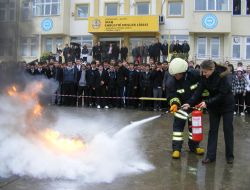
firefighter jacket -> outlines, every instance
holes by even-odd
[[[232,87],[230,83],[228,78],[229,74],[229,70],[225,67],[224,66],[216,65],[215,70],[209,78],[202,76],[201,80],[197,89],[191,99],[190,99],[186,102],[193,106],[200,102],[199,101],[200,98],[202,94],[205,89],[209,92],[209,96],[205,99],[205,103],[206,103],[208,109],[213,111],[216,112],[224,112],[233,111],[234,109],[234,98],[232,92]]]
[[[193,69],[188,69],[188,71],[184,73],[184,75],[181,80],[176,80],[173,76],[169,76],[167,80],[166,87],[168,90],[167,98],[170,105],[176,104],[176,105],[180,106],[190,99],[198,86],[198,82],[200,81],[200,73],[197,71]]]

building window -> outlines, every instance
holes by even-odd
[[[21,20],[24,21],[30,20],[31,16],[30,13],[31,13],[30,9],[30,5],[29,0],[24,1],[22,3],[21,16]]]
[[[233,15],[241,15],[241,0],[233,0]]]
[[[23,56],[37,56],[38,52],[37,50],[38,46],[38,43],[37,38],[21,38],[20,43],[20,55]]]
[[[181,45],[184,41],[190,42],[189,41],[189,36],[187,35],[169,35],[171,36],[167,35],[163,35],[161,36],[162,40],[162,43],[165,39],[169,44],[169,40],[171,44],[172,41],[176,41],[178,40]]]
[[[240,59],[241,55],[240,54],[240,43],[241,45],[240,41],[241,43],[241,38],[237,36],[234,36],[232,40],[233,40],[233,46],[232,50],[233,48],[232,54],[232,58],[235,59]]]
[[[16,2],[14,1],[9,1],[5,2],[1,2],[0,5],[0,22],[15,21],[16,19]]]
[[[228,11],[229,9],[229,1],[227,0],[195,0],[195,10],[198,11],[207,11],[211,10],[220,11]]]
[[[22,38],[20,43],[21,47],[20,51],[21,49],[21,56],[28,56],[29,55],[28,48],[28,38]]]
[[[116,3],[106,3],[105,6],[105,11],[106,9],[105,13],[106,11],[106,16],[117,16],[118,14],[118,4]]]
[[[14,49],[13,48],[15,45],[14,40],[10,38],[8,38],[2,39],[4,38],[0,39],[0,56],[13,56]]]
[[[246,14],[249,15],[250,13],[250,0],[247,0],[246,3]]]
[[[149,15],[150,14],[149,3],[145,3],[147,2],[143,3],[137,3],[136,6],[136,14],[139,15]]]
[[[214,59],[219,58],[220,56],[220,38],[218,37],[214,37],[210,39],[210,50],[211,58]]]
[[[7,21],[7,11],[6,7],[7,9],[6,3],[1,2],[0,5],[0,20],[1,22],[6,21]]]
[[[250,37],[247,37],[246,40],[246,59],[248,59],[249,61],[250,57]]]
[[[37,56],[38,52],[37,50],[38,46],[38,42],[37,38],[31,38],[30,41],[31,55],[32,56]]]
[[[199,37],[197,40],[197,57],[200,58],[206,58],[207,46],[207,38],[205,37]]]
[[[197,11],[204,10],[208,9],[206,7],[206,0],[195,0],[195,10]]]
[[[33,0],[33,15],[36,16],[44,16],[59,15],[60,13],[60,0]]]
[[[76,17],[81,19],[85,19],[88,18],[89,14],[89,5],[87,4],[82,4],[80,5],[76,5]]]
[[[178,2],[175,1],[171,2],[171,0],[168,4],[168,16],[183,16],[183,2],[181,1],[176,1]]]
[[[92,47],[93,39],[92,41],[92,36],[73,36],[75,37],[71,37],[71,42],[73,42],[77,43],[81,45],[82,48],[83,45],[87,45],[87,46],[89,50],[89,52],[91,51]]]
[[[51,38],[46,38],[45,41],[45,51],[48,52],[52,52],[52,49],[53,43]]]

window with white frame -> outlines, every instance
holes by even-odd
[[[246,0],[246,14],[249,15],[250,13],[250,0]]]
[[[31,17],[31,13],[30,15],[31,11],[30,8],[30,4],[29,0],[26,0],[22,2],[21,16],[21,20],[24,21],[26,21],[30,19]]]
[[[0,56],[13,56],[13,52],[14,50],[13,48],[15,44],[14,43],[15,41],[13,39],[9,38],[1,38],[0,41]]]
[[[38,54],[38,50],[37,52],[38,48],[37,50],[38,46],[38,42],[37,38],[30,38],[30,42],[31,56],[37,56]]]
[[[189,35],[173,35],[167,36],[169,35],[163,35],[162,37],[163,41],[166,40],[168,41],[166,42],[170,41],[170,43],[173,41],[177,41],[178,40],[181,45],[184,41],[190,42],[189,41]],[[168,39],[169,38],[171,39]]]
[[[233,0],[233,15],[241,15],[241,0]]]
[[[93,41],[92,36],[73,36],[75,37],[71,37],[71,42],[73,42],[77,43],[81,45],[81,48],[83,45],[87,45],[87,46],[90,52],[91,48],[92,50],[92,45]]]
[[[47,16],[56,15],[60,15],[60,1],[62,0],[33,0],[33,15],[36,16]]]
[[[85,19],[88,18],[89,14],[89,5],[87,4],[78,4],[80,5],[76,5],[76,17],[81,19]]]
[[[16,3],[15,2],[11,2],[10,0],[9,5],[9,17],[10,21],[15,21],[16,15]]]
[[[136,3],[136,14],[139,15],[149,15],[150,13],[150,4],[147,2],[144,2],[140,3]]]
[[[52,52],[53,44],[52,38],[46,38],[45,41],[45,51],[48,52]]]
[[[106,16],[117,16],[118,14],[118,3],[106,3],[105,6],[105,10]]]
[[[210,54],[212,59],[215,59],[220,57],[220,38],[218,37],[212,37],[210,40]]]
[[[246,59],[248,59],[249,61],[250,57],[250,37],[247,37],[246,40]]]
[[[168,4],[168,16],[183,16],[183,2],[181,1],[169,1]]]
[[[0,22],[7,21],[7,8],[6,3],[0,2],[0,21],[2,21]]]
[[[229,9],[229,0],[195,0],[195,10],[198,11],[206,11],[210,10],[219,11],[228,11]]]
[[[56,37],[55,42],[56,47],[62,47],[63,43],[64,43],[63,38],[57,38]]]
[[[240,59],[241,55],[240,53],[241,49],[240,50],[241,46],[240,48],[241,42],[241,38],[239,36],[235,36],[231,39],[233,40],[232,55],[232,59]]]
[[[25,38],[21,38],[20,43],[20,55],[23,56],[37,56],[38,52],[38,42],[37,38],[33,37],[32,38],[24,37]]]
[[[11,1],[4,2],[0,2],[0,22],[15,21],[16,19],[16,2],[13,0],[9,0]]]
[[[28,42],[28,38],[23,38],[20,40],[20,44],[21,48],[20,49],[21,53],[20,51],[21,56],[28,56],[29,54],[29,50],[28,46],[29,48]]]
[[[206,58],[207,54],[206,56],[207,48],[207,38],[205,37],[198,37],[197,40],[197,57],[200,58]]]

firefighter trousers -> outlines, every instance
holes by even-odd
[[[208,137],[207,152],[207,156],[205,156],[211,160],[215,160],[216,158],[217,144],[218,137],[218,133],[220,120],[221,116],[223,119],[223,126],[225,145],[225,155],[227,159],[229,159],[234,158],[233,151],[234,139],[233,130],[234,132],[233,125],[233,111],[229,112],[221,113],[217,113],[214,111],[209,111],[209,115],[210,127]]]
[[[175,117],[174,120],[173,127],[173,131],[172,148],[174,152],[176,150],[181,151],[182,146],[184,138],[184,133],[183,133],[185,125],[186,125],[186,120],[185,120]],[[199,147],[199,142],[196,142],[192,140],[192,132],[191,123],[192,122],[188,121],[189,134],[189,138],[188,143],[190,151],[195,151],[195,149]]]

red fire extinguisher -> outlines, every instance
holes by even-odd
[[[198,110],[193,110],[191,116],[192,114],[192,140],[195,141],[199,142],[203,140],[203,134],[202,117],[202,111]]]

